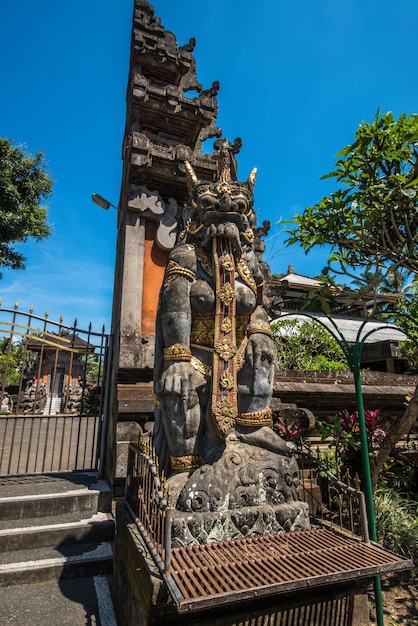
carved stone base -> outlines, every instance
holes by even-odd
[[[171,493],[176,495],[176,505],[173,511],[173,525],[172,532],[173,546],[184,546],[299,530],[309,529],[309,505],[299,500],[299,469],[296,461],[291,455],[291,451],[277,434],[267,427],[246,432],[232,432],[227,438],[222,450],[212,452],[214,457],[190,475],[180,474],[169,479]]]
[[[176,547],[220,541],[292,531],[309,529],[309,512],[307,503],[296,501],[291,503],[274,506],[269,505],[248,507],[225,512],[187,513],[173,510],[172,541],[172,546]]]

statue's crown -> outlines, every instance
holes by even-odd
[[[252,205],[254,184],[255,186],[256,168],[253,169],[246,182],[237,182],[237,163],[235,155],[238,153],[242,143],[241,139],[236,139],[232,145],[227,139],[218,139],[214,145],[219,154],[218,159],[218,179],[216,183],[208,183],[199,181],[190,163],[186,160],[185,165],[188,183],[189,193],[192,199],[196,201],[203,200],[205,196],[209,195],[216,196],[225,193],[235,198],[241,196],[247,205]]]

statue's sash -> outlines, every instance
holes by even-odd
[[[232,247],[231,239],[220,236],[213,238],[213,259],[215,290],[215,320],[211,411],[219,436],[225,438],[233,426],[238,413],[237,402],[237,364],[236,321],[235,263]]]

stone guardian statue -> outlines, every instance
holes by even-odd
[[[178,540],[181,544],[244,536],[256,525],[258,534],[282,529],[282,522],[274,522],[277,516],[271,511],[270,520],[261,531],[257,509],[251,523],[240,514],[219,516],[216,512],[238,511],[245,506],[257,507],[297,501],[298,469],[290,447],[272,429],[271,401],[273,388],[275,350],[267,314],[262,304],[263,271],[254,247],[256,219],[253,207],[254,169],[246,182],[237,182],[234,146],[224,139],[218,141],[219,175],[216,183],[199,182],[190,164],[186,163],[192,210],[190,218],[169,257],[161,291],[157,319],[154,377],[157,400],[154,433],[154,446],[171,485],[177,510],[196,513],[193,532],[179,513],[177,518]],[[286,520],[300,518],[302,527],[306,526],[306,508],[298,505]]]

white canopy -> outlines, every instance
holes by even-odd
[[[364,319],[333,315],[332,319],[341,334],[348,343],[354,343],[368,335],[365,339],[364,343],[368,344],[386,341],[402,341],[407,339],[406,334],[395,325],[387,322],[376,320],[368,321],[364,324]],[[278,322],[284,322],[287,320],[296,320],[302,324],[303,322],[316,319],[331,330],[336,336],[337,334],[335,327],[329,317],[322,313],[315,313],[307,312],[306,314],[296,313],[285,314],[276,319],[271,323]],[[280,333],[284,336],[297,332],[296,328],[291,329],[281,328]]]

